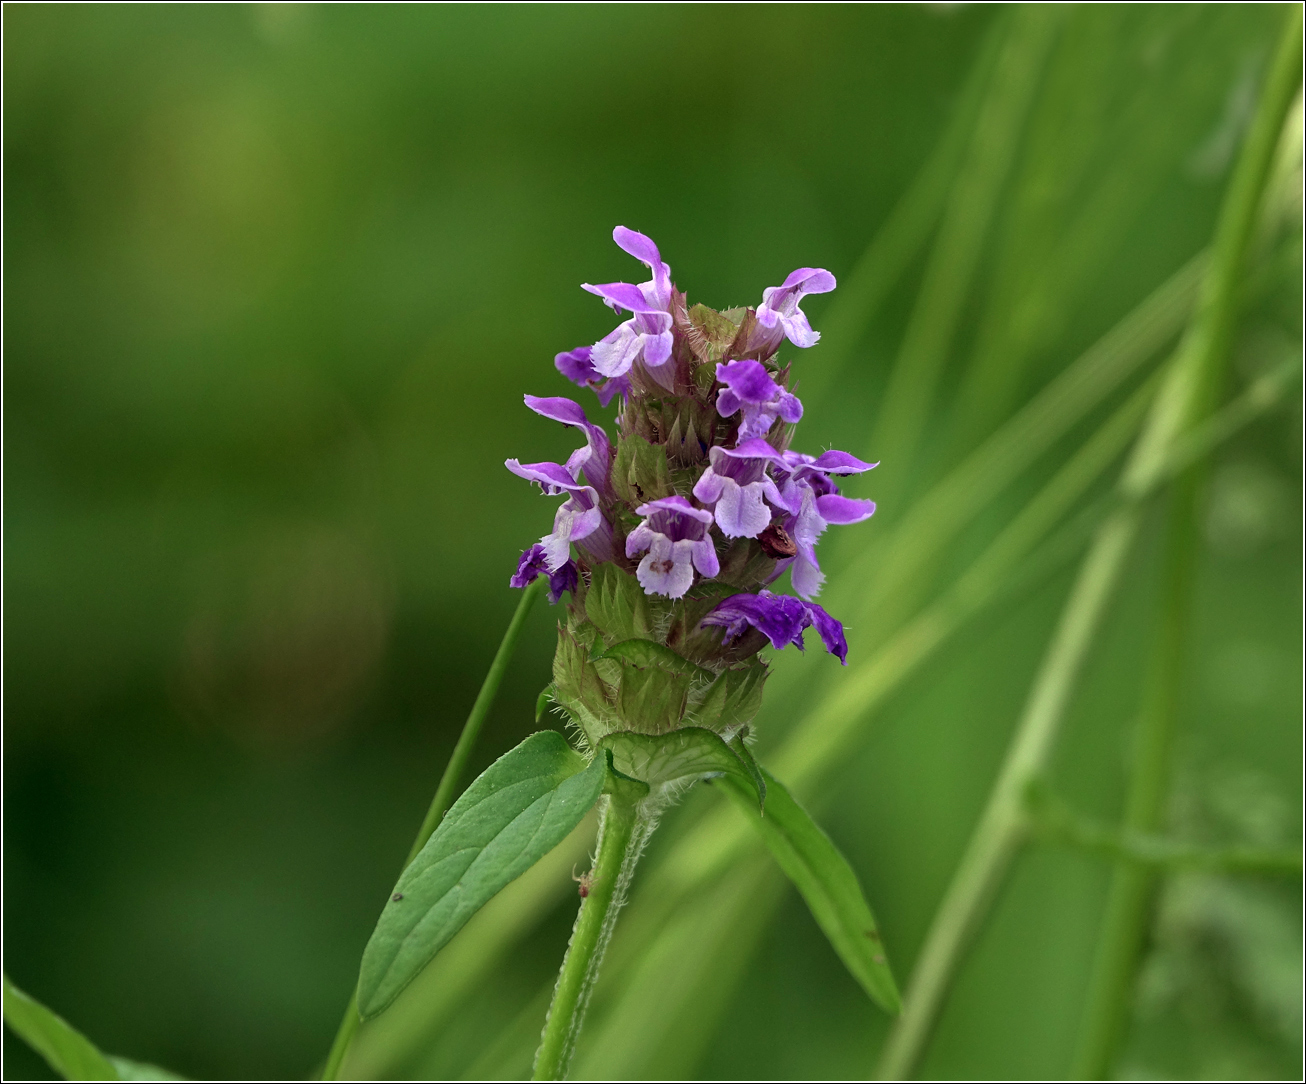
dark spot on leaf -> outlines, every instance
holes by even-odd
[[[404,897],[402,893],[395,892],[392,897],[392,901],[395,902],[401,901]]]
[[[881,939],[878,931],[874,929],[865,931],[865,935],[869,938],[877,942]]]

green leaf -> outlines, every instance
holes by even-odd
[[[631,639],[613,645],[601,653],[594,654],[590,658],[615,658],[642,668],[654,666],[679,675],[694,677],[710,683],[716,675],[699,667],[663,645],[644,639]]]
[[[666,449],[660,445],[655,445],[637,434],[630,434],[620,439],[612,470],[612,482],[620,498],[632,506],[671,495],[672,487]]]
[[[185,1080],[186,1078],[155,1065],[116,1056],[110,1056],[108,1060],[112,1063],[118,1074],[118,1079],[124,1081],[150,1081]]]
[[[550,704],[556,701],[554,685],[552,683],[543,689],[537,698],[535,717],[535,722],[539,723]]]
[[[555,731],[544,731],[532,735],[489,767],[450,808],[441,824],[399,879],[363,955],[357,1001],[364,1020],[382,1012],[478,909],[560,843],[598,800],[607,770],[602,756],[587,764]]]
[[[629,777],[657,786],[709,774],[725,773],[735,777],[747,788],[756,786],[747,767],[737,754],[714,732],[691,726],[660,735],[621,731],[607,735],[602,742],[612,756],[614,769]]]
[[[747,770],[757,792],[759,803],[759,811],[765,815],[766,781],[760,768],[744,740],[748,732],[746,725],[727,742],[732,751],[736,754]]]
[[[768,799],[764,818],[756,809],[750,789],[733,778],[723,779],[723,788],[743,811],[770,849],[777,862],[802,895],[817,922],[853,977],[860,983],[872,1000],[893,1015],[900,1010],[899,994],[883,948],[877,925],[854,871],[832,841],[778,781],[763,769]]]
[[[44,1057],[50,1066],[69,1080],[114,1080],[121,1079],[111,1062],[92,1043],[60,1017],[12,984],[6,974],[3,978],[3,1017],[13,1031]]]
[[[648,639],[652,634],[653,624],[649,600],[635,578],[613,564],[605,562],[596,565],[592,571],[592,581],[585,597],[586,616],[602,633],[608,642],[619,642],[635,638]]]

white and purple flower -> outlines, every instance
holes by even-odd
[[[807,348],[816,344],[820,337],[819,333],[813,330],[806,316],[799,307],[799,303],[805,295],[831,292],[837,287],[835,277],[825,269],[799,268],[790,274],[780,287],[768,287],[763,292],[763,304],[756,309],[757,323],[774,334],[765,337],[762,344],[768,352],[774,351],[785,336],[799,348]]]
[[[767,465],[784,467],[784,459],[763,438],[751,438],[732,449],[716,446],[709,450],[709,466],[693,487],[693,495],[704,504],[712,505],[716,524],[727,538],[756,538],[770,523],[776,510],[790,510],[775,482],[766,472]]]
[[[792,452],[783,453],[784,468],[780,471],[780,487],[785,504],[792,515],[784,525],[797,549],[796,555],[779,570],[790,566],[792,585],[799,595],[809,599],[818,594],[824,581],[815,552],[816,542],[830,524],[846,525],[863,521],[875,513],[875,501],[842,497],[831,477],[861,473],[878,465],[864,462],[845,452],[830,450],[818,457]]]
[[[644,503],[635,511],[646,518],[626,538],[625,555],[631,559],[647,551],[637,568],[636,575],[646,594],[664,595],[674,599],[681,598],[692,584],[695,570],[709,578],[719,574],[719,562],[709,531],[713,518],[712,512],[694,507],[685,497],[673,496]]]
[[[570,545],[574,542],[598,560],[612,560],[612,531],[599,506],[597,491],[591,486],[582,484],[562,465],[546,462],[522,465],[517,459],[508,459],[505,464],[514,474],[539,484],[544,495],[555,496],[566,492],[570,497],[556,511],[553,532],[539,539],[546,565],[550,572],[558,572],[570,559]]]
[[[655,378],[666,384],[668,377],[658,371],[671,357],[673,343],[671,306],[672,290],[669,267],[661,259],[656,244],[645,235],[619,226],[614,231],[614,240],[622,249],[648,266],[653,274],[652,279],[637,286],[622,282],[597,285],[582,283],[582,288],[601,297],[615,311],[629,310],[633,315],[592,347],[589,362],[599,375],[610,380],[625,377],[637,360],[641,361]]]
[[[628,376],[606,379],[595,368],[591,359],[593,347],[584,346],[555,355],[555,366],[561,374],[579,386],[587,387],[594,391],[602,406],[606,407],[615,395],[629,396],[631,388]]]
[[[603,498],[611,497],[610,474],[613,456],[612,447],[603,429],[590,422],[580,405],[565,397],[538,397],[525,394],[524,399],[527,406],[536,413],[567,426],[579,428],[586,433],[587,443],[568,458],[565,468],[573,478],[578,478],[582,469],[585,473],[586,479]]]
[[[740,360],[716,365],[716,378],[726,387],[718,393],[716,404],[718,413],[725,418],[741,411],[738,440],[743,441],[767,435],[778,417],[789,423],[796,423],[802,418],[803,408],[797,397],[776,383],[763,365],[755,360]]]

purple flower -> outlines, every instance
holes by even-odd
[[[803,411],[802,405],[798,398],[776,383],[761,363],[754,360],[742,360],[716,366],[716,379],[727,386],[717,396],[717,410],[720,415],[727,416],[743,410],[737,438],[742,441],[767,435],[778,417],[789,423],[796,423],[801,419]]]
[[[593,487],[579,483],[567,469],[559,464],[546,462],[522,465],[515,459],[508,459],[505,464],[514,474],[539,484],[546,495],[570,494],[569,499],[560,506],[555,516],[553,532],[540,539],[546,565],[551,572],[558,572],[570,559],[570,544],[575,542],[598,560],[612,560],[611,528],[598,506],[598,495]]]
[[[749,625],[761,631],[777,650],[792,644],[803,650],[803,630],[814,625],[827,650],[846,665],[847,645],[842,625],[817,604],[763,590],[756,594],[736,594],[725,599],[703,620],[702,624],[723,626],[725,630],[723,641],[727,644],[740,636]]]
[[[816,542],[829,525],[857,523],[869,518],[877,508],[874,501],[849,498],[840,495],[832,477],[860,473],[873,468],[877,464],[866,463],[847,453],[831,450],[817,457],[790,451],[783,454],[784,469],[779,471],[781,492],[792,517],[784,525],[797,547],[796,556],[789,563],[794,590],[808,600],[818,594],[824,581],[815,552]]]
[[[784,459],[762,438],[752,438],[731,449],[715,446],[709,450],[710,465],[694,486],[693,495],[705,504],[712,504],[716,523],[727,537],[756,537],[770,524],[773,513],[767,506],[767,500],[775,507],[789,510],[774,481],[765,473],[768,464],[784,467]]]
[[[582,284],[584,289],[601,297],[616,311],[629,310],[633,315],[592,347],[590,363],[599,374],[610,379],[622,378],[639,359],[660,381],[666,378],[655,371],[670,358],[673,344],[671,308],[672,290],[669,267],[661,259],[656,245],[645,235],[620,226],[614,230],[613,238],[617,245],[650,268],[654,278],[638,286],[620,282],[600,285]]]
[[[568,379],[579,386],[588,387],[596,393],[602,406],[606,407],[615,395],[629,396],[630,392],[630,380],[625,376],[607,380],[595,369],[591,360],[592,346],[583,346],[570,351],[558,354],[555,358],[555,367]]]
[[[610,471],[613,457],[612,447],[603,429],[589,422],[580,405],[564,397],[542,398],[525,394],[524,401],[529,408],[542,416],[569,426],[580,428],[586,433],[587,444],[571,455],[564,466],[573,478],[578,478],[581,470],[585,471],[587,481],[605,498],[611,497]]]
[[[824,269],[800,268],[791,273],[780,287],[766,288],[763,292],[763,304],[756,309],[756,319],[763,328],[776,331],[767,341],[771,349],[778,347],[782,338],[787,336],[793,344],[803,349],[814,345],[821,335],[812,329],[805,315],[798,306],[804,295],[830,292],[837,286],[834,276]]]
[[[628,373],[636,361],[641,361],[652,371],[669,361],[673,347],[672,316],[646,300],[638,287],[625,283],[612,283],[596,286],[583,283],[583,288],[603,298],[616,310],[629,309],[634,315],[594,345],[591,352],[591,363],[601,375],[610,379],[621,377]]]
[[[579,578],[576,566],[570,559],[556,571],[550,571],[547,564],[544,547],[538,543],[525,550],[520,558],[516,573],[510,579],[510,586],[517,588],[525,588],[541,574],[547,574],[549,581],[549,602],[556,604],[564,591],[575,591]]]
[[[713,520],[712,512],[696,508],[682,496],[671,496],[643,504],[635,511],[646,519],[626,538],[626,556],[632,559],[641,552],[648,551],[637,568],[637,577],[646,594],[660,594],[675,599],[682,597],[692,584],[695,567],[704,577],[713,577],[719,573],[719,562],[708,530]]]

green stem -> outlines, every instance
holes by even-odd
[[[1139,501],[1168,470],[1175,445],[1210,408],[1232,337],[1239,276],[1276,144],[1300,74],[1300,6],[1291,7],[1286,33],[1221,208],[1211,259],[1193,321],[1167,368],[1165,382],[1121,479],[1122,505],[1101,525],[1088,552],[1041,667],[997,782],[928,934],[907,989],[904,1006],[883,1052],[878,1074],[884,1079],[901,1079],[911,1074],[924,1050],[970,938],[981,922],[1028,830],[1024,801],[1028,785],[1043,774],[1066,706],[1101,618],[1118,582],[1140,522]]]
[[[564,1080],[588,1003],[628,883],[651,824],[640,816],[638,802],[620,791],[608,795],[602,815],[597,854],[556,985],[534,1067],[533,1080]]]
[[[1300,878],[1303,866],[1301,850],[1244,847],[1210,848],[1174,840],[1152,833],[1112,828],[1078,814],[1044,784],[1031,788],[1027,796],[1032,829],[1037,838],[1047,843],[1064,845],[1095,853],[1112,860],[1168,870],[1191,870],[1229,874],[1287,876]]]
[[[1162,615],[1153,653],[1146,696],[1135,739],[1134,759],[1124,817],[1124,833],[1153,834],[1161,825],[1177,722],[1198,545],[1197,518],[1205,464],[1200,461],[1176,483],[1167,524],[1167,556]],[[1301,5],[1293,5],[1286,16],[1280,45],[1262,91],[1260,106],[1231,182],[1216,237],[1212,269],[1191,336],[1193,353],[1219,359],[1227,355],[1235,323],[1245,256],[1283,125],[1301,77]],[[1075,1076],[1087,1079],[1105,1079],[1127,1028],[1135,977],[1157,884],[1157,869],[1134,861],[1118,862],[1112,880],[1091,981]],[[1209,411],[1217,396],[1223,367],[1209,363],[1179,425],[1187,429]]]
[[[438,785],[437,789],[400,872],[408,866],[425,845],[450,805],[463,776],[480,731],[492,705],[515,650],[527,616],[547,583],[541,576],[525,588]],[[325,1064],[321,1079],[332,1080],[336,1078],[360,1021],[357,1009],[357,988],[352,993]]]

